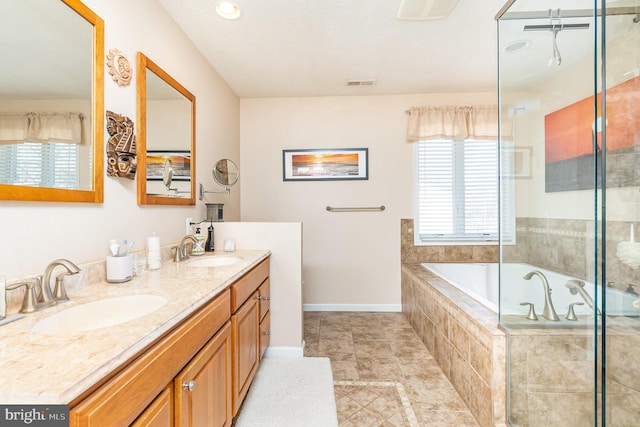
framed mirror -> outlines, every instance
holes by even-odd
[[[0,200],[9,200],[101,203],[103,199],[104,81],[104,21],[78,0],[40,0],[18,1],[0,1],[0,50],[2,57],[0,64]]]
[[[165,71],[142,53],[137,52],[137,147],[138,153],[137,184],[138,205],[195,205],[195,96],[191,93]],[[170,175],[169,185],[165,184]]]

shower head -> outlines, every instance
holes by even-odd
[[[559,32],[565,30],[588,29],[590,25],[589,23],[565,24],[558,22],[559,19],[552,20],[551,24],[531,25],[525,25],[523,29],[526,31],[550,31],[552,34],[552,40],[553,58],[555,61],[556,65],[560,65],[562,61],[561,55],[557,43],[557,36]]]

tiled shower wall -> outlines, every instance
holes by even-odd
[[[594,267],[594,245],[595,227],[593,221],[566,219],[532,218],[516,218],[516,245],[503,245],[503,262],[525,262],[546,269],[589,281],[593,281]],[[606,279],[609,286],[625,291],[630,284],[638,285],[637,291],[640,292],[640,269],[635,269],[621,262],[616,255],[618,243],[630,240],[630,223],[626,222],[607,221],[606,234],[606,266]]]

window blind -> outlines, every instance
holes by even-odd
[[[465,140],[467,141],[433,141],[416,143],[417,177],[416,229],[418,240],[423,243],[433,241],[497,241],[499,225],[498,205],[499,191],[498,150],[496,141]]]
[[[77,144],[55,143],[37,143],[27,142],[18,144],[0,144],[0,183],[27,186],[37,186],[51,188],[79,188],[79,156]]]

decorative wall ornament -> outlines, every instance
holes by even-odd
[[[117,49],[110,49],[107,55],[107,60],[108,72],[112,77],[113,80],[120,86],[127,86],[130,84],[132,76],[132,70],[129,61],[123,53]]]
[[[110,136],[107,145],[107,172],[109,176],[124,177],[133,180],[137,169],[136,152],[136,142],[134,130],[134,124],[130,118],[107,110],[106,115],[107,122],[106,127]]]

